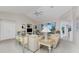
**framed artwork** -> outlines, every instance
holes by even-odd
[[[41,24],[41,28],[43,29],[45,27],[49,28],[51,31],[54,31],[56,27],[56,22],[51,22],[53,23],[49,23]]]

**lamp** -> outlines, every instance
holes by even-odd
[[[44,32],[45,34],[45,41],[48,39],[47,34],[49,32],[51,32],[49,28],[45,26],[41,32]]]

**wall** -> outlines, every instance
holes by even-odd
[[[69,38],[66,40],[73,41],[74,41],[74,34],[73,36],[74,32],[74,28],[73,24],[74,26],[73,19],[74,21],[73,17],[73,13],[72,9],[66,12],[66,13],[62,15],[60,19],[61,19],[61,20],[60,24],[66,24],[66,23],[70,25],[71,27],[70,38]],[[60,31],[61,29],[61,25],[60,26]],[[67,30],[66,28],[65,32]]]
[[[58,18],[59,19],[54,19],[46,21],[41,22],[41,23],[40,22],[37,24],[40,24],[51,23],[56,22],[56,29],[60,29],[60,19]]]
[[[0,23],[1,21],[0,26],[0,40],[10,39],[15,38],[16,31],[15,30],[16,26],[15,28],[15,22],[6,20],[1,20]]]
[[[16,33],[16,31],[19,28],[20,29],[22,24],[29,24],[29,23],[32,23],[32,21],[29,19],[25,15],[22,14],[21,16],[20,14],[12,14],[12,13],[0,13],[0,40],[3,40],[3,39],[9,39],[9,38],[13,38],[16,34],[15,33]],[[14,32],[14,30],[12,30],[12,28],[15,29],[15,33],[13,33]],[[15,27],[12,25],[12,23],[15,24]],[[8,32],[8,30],[12,30],[12,31],[10,31]],[[4,29],[4,28],[6,28]],[[7,25],[6,25],[7,24]],[[10,24],[10,25],[9,24]],[[12,26],[12,27],[11,27]],[[6,32],[5,31],[6,31]],[[4,32],[5,32],[5,33]],[[9,35],[10,34],[10,35]],[[12,36],[11,36],[12,35]]]
[[[74,29],[75,27],[74,32],[74,38],[77,45],[79,46],[79,27],[78,29],[79,25],[78,26],[79,22],[79,7],[77,6],[78,7],[74,7],[74,14],[75,12],[74,16],[75,20],[74,18],[74,24],[75,26]]]

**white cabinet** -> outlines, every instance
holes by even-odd
[[[39,49],[38,40],[38,35],[29,35],[29,49],[34,52],[38,49]]]

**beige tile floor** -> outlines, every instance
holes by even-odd
[[[59,44],[56,49],[52,49],[52,51],[50,52],[55,53],[75,53],[79,52],[79,48],[78,44],[76,44],[73,42],[66,41],[64,40],[60,40]],[[10,39],[12,40],[8,40],[2,41],[0,43],[0,53],[22,53],[23,51],[22,47],[18,44],[16,43],[15,39]],[[37,53],[48,53],[48,51],[47,47],[44,47],[39,50],[35,52]],[[25,53],[33,53],[27,49],[25,49]]]

